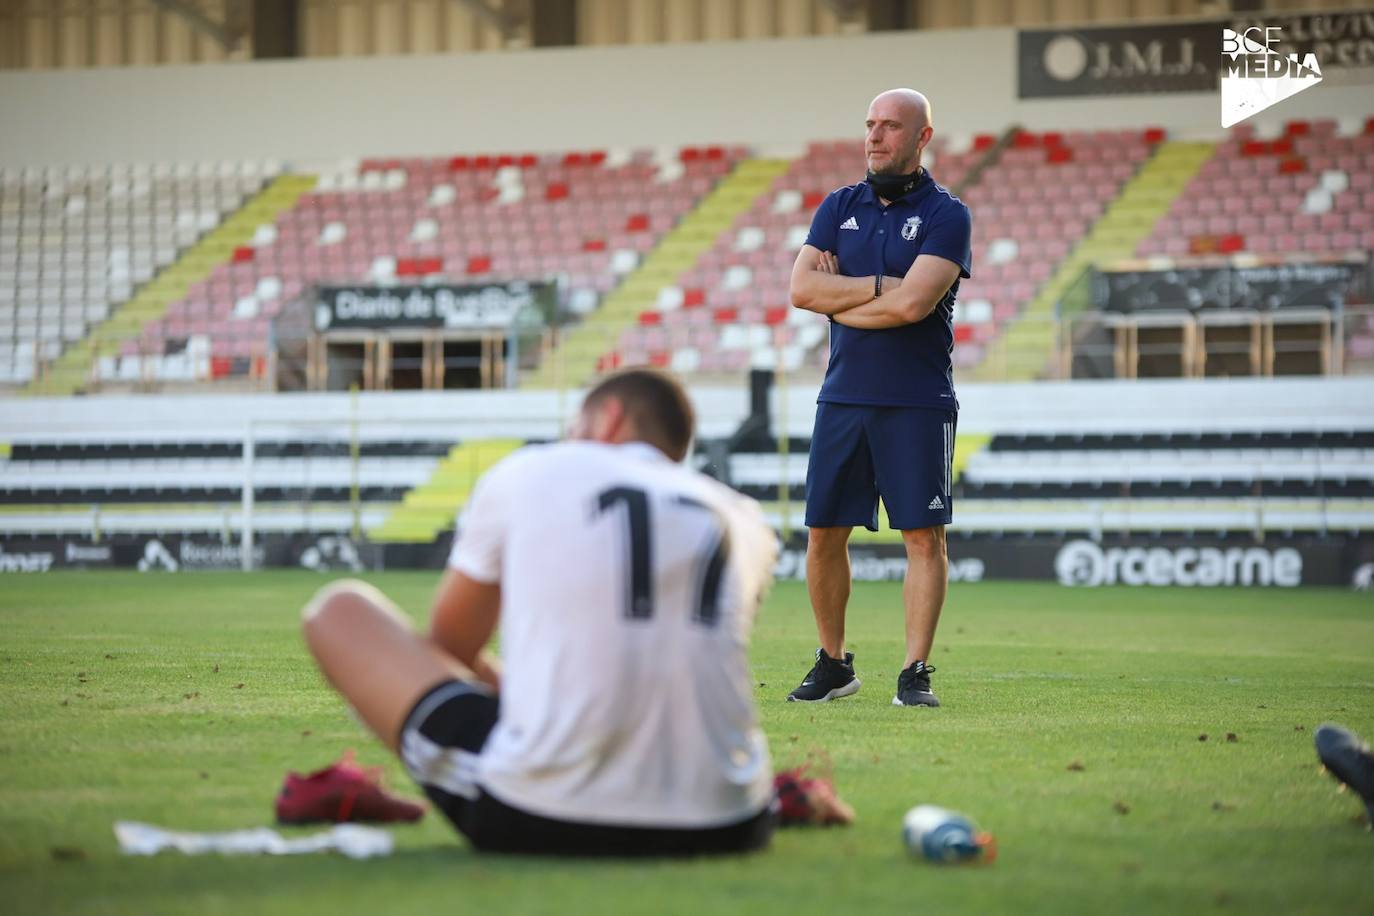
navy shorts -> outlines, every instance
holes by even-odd
[[[818,404],[808,462],[805,525],[809,527],[864,527],[877,532],[879,497],[886,508],[890,527],[899,531],[949,525],[952,520],[952,469],[957,413],[932,408],[857,405],[823,402]]]

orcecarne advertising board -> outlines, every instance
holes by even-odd
[[[467,285],[341,286],[322,287],[317,290],[314,325],[316,331],[344,330],[417,329],[485,330],[509,328],[519,319],[539,318],[550,310],[554,287],[549,283],[516,282]]]
[[[1211,19],[1182,23],[1116,27],[1025,30],[1018,33],[1018,93],[1020,98],[1035,98],[1217,91],[1224,71],[1223,28],[1273,43],[1272,50],[1281,55],[1294,54],[1300,60],[1313,53],[1325,77],[1337,83],[1365,82],[1374,70],[1374,10],[1355,10],[1326,13],[1279,14],[1265,12],[1251,18]]]
[[[1097,541],[1086,537],[950,537],[950,582],[974,583],[993,580],[1054,581],[1068,587],[1223,587],[1374,586],[1374,537],[1340,535],[1295,537],[1258,543],[1242,538],[1163,536],[1147,539]],[[42,573],[67,568],[122,568],[154,573],[241,569],[242,548],[239,542],[206,536],[115,536],[101,542],[62,536],[0,539],[0,573]],[[431,544],[379,545],[355,541],[343,534],[261,535],[254,544],[253,560],[255,568],[294,567],[329,572],[409,568],[442,569],[451,535],[442,535]],[[850,548],[852,573],[857,581],[901,581],[906,571],[906,556],[901,544],[855,542]],[[781,551],[775,572],[779,579],[801,580],[805,574],[805,538],[794,537]]]
[[[1239,538],[1164,536],[1150,539],[1095,541],[1086,537],[951,538],[949,542],[950,582],[975,582],[989,580],[1049,580],[1070,587],[1129,586],[1238,587],[1294,587],[1306,585],[1359,585],[1374,577],[1374,539],[1336,536],[1286,539],[1261,544]],[[900,581],[907,565],[902,545],[854,543],[850,546],[851,565],[856,581]],[[792,542],[783,550],[777,569],[778,578],[804,579],[805,563],[804,542]]]

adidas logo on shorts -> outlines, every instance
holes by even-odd
[[[928,510],[941,510],[945,507],[938,493],[930,502],[928,505]]]
[[[859,230],[859,225],[854,217],[852,216],[841,224],[839,228],[845,230]]]

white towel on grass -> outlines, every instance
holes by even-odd
[[[129,855],[153,855],[168,849],[191,855],[214,853],[233,855],[265,854],[270,855],[303,854],[334,850],[350,858],[361,859],[390,855],[394,850],[394,840],[386,830],[350,824],[335,825],[330,830],[288,840],[274,830],[262,828],[213,833],[198,833],[169,830],[152,825],[127,821],[115,822],[114,830],[122,852]]]

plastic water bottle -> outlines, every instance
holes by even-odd
[[[996,853],[995,842],[990,834],[978,831],[970,819],[962,814],[932,805],[920,805],[909,810],[903,818],[903,841],[909,853],[914,857],[936,864],[955,864],[993,861]]]

